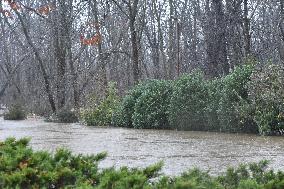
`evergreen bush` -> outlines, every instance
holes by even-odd
[[[251,100],[250,108],[254,110],[253,118],[259,128],[259,132],[262,134],[284,134],[284,81],[284,65],[277,65],[269,63],[258,69],[254,71],[251,77],[251,80],[248,84],[249,99]]]
[[[44,151],[40,151],[34,152],[28,145],[30,139],[23,139],[15,140],[15,138],[10,138],[5,141],[0,143],[0,188],[11,189],[17,188],[20,189],[34,188],[59,189],[64,188],[99,189],[194,189],[273,189],[282,189],[284,186],[284,174],[281,170],[277,172],[267,169],[268,161],[262,161],[258,163],[245,164],[235,168],[230,168],[223,174],[219,176],[212,176],[207,172],[201,171],[198,169],[193,169],[183,173],[179,176],[170,177],[160,173],[163,164],[159,163],[145,168],[129,168],[127,167],[102,169],[98,167],[99,162],[106,157],[106,153],[102,153],[95,155],[74,155],[69,150],[63,149],[58,149],[54,154]]]
[[[132,115],[134,114],[134,110],[135,104],[138,98],[142,93],[146,87],[144,83],[143,84],[139,84],[137,85],[131,90],[128,93],[123,99],[114,113],[113,117],[112,122],[114,126],[127,127],[133,127],[132,120]]]
[[[140,96],[149,88],[154,88],[152,87],[156,84],[152,84],[158,81],[155,80],[150,80],[143,82],[133,87],[123,99],[122,101],[116,110],[113,116],[113,125],[117,126],[126,127],[134,127],[133,122],[133,117],[135,110],[135,106]]]
[[[134,108],[134,112],[132,116],[133,124],[134,128],[158,129],[164,129],[169,127],[168,112],[168,108],[171,95],[172,91],[172,84],[170,81],[158,80],[154,80],[149,82],[146,87],[141,94],[137,99]]]
[[[250,120],[249,116],[243,113],[242,109],[244,105],[250,103],[248,97],[248,93],[247,84],[250,80],[251,75],[254,67],[251,65],[244,65],[237,68],[230,74],[219,80],[222,84],[221,90],[217,92],[216,96],[220,96],[217,113],[220,126],[220,131],[239,132],[252,132],[257,133],[257,126]]]
[[[283,66],[271,64],[263,67],[261,70],[255,68],[255,64],[253,62],[237,67],[228,75],[224,77],[211,80],[206,80],[201,72],[195,72],[181,77],[174,81],[152,80],[142,83],[134,87],[124,98],[112,116],[112,123],[117,126],[141,128],[167,128],[183,130],[217,131],[228,132],[235,132],[258,133],[265,135],[270,134],[284,134],[284,70]]]
[[[171,128],[175,129],[184,130],[207,130],[206,109],[208,102],[209,97],[207,83],[202,73],[200,72],[195,72],[189,75],[185,75],[176,80],[173,86],[173,91],[172,96],[170,100],[169,111],[169,117]]]

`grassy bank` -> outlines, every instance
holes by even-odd
[[[207,188],[216,189],[282,189],[284,186],[284,175],[283,171],[275,172],[272,170],[267,170],[267,161],[246,165],[242,165],[237,168],[230,168],[222,175],[215,177],[206,172],[195,169],[190,170],[177,177],[171,177],[160,174],[162,163],[157,164],[143,169],[133,168],[132,169],[125,167],[118,169],[111,168],[107,169],[98,169],[98,163],[106,157],[105,153],[87,156],[72,154],[70,151],[63,149],[58,150],[54,155],[44,151],[34,152],[28,145],[29,140],[25,139],[16,140],[11,138],[5,141],[0,143],[0,188],[57,188],[90,188],[113,189],[129,189],[127,188],[146,189],[195,189]]]

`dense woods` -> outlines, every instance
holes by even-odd
[[[255,59],[261,65],[269,61],[275,64],[282,64],[284,59],[284,0],[265,1],[255,0],[169,0],[165,1],[153,0],[149,1],[143,0],[64,0],[25,0],[21,1],[7,0],[0,0],[0,22],[1,26],[0,39],[0,103],[8,105],[15,102],[25,104],[29,111],[39,114],[58,111],[64,108],[77,109],[85,104],[89,94],[96,94],[98,99],[103,98],[106,93],[107,86],[110,81],[115,81],[118,89],[119,94],[124,94],[130,87],[146,79],[175,79],[184,73],[188,73],[197,68],[205,72],[206,78],[214,78],[227,75],[238,65],[242,64],[248,59]]]

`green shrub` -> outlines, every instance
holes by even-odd
[[[155,87],[155,83],[156,83],[160,82],[156,80],[150,80],[143,82],[133,87],[123,99],[121,103],[116,110],[113,116],[113,125],[117,126],[126,127],[134,127],[133,124],[133,117],[135,110],[135,106],[138,100],[143,93],[147,90],[153,89]]]
[[[136,85],[132,90],[131,89],[128,93],[122,100],[122,101],[116,110],[113,116],[112,123],[116,126],[127,127],[131,127],[133,126],[132,121],[132,117],[134,113],[134,110],[135,104],[140,95],[141,95],[146,87],[146,84],[144,83]]]
[[[210,81],[209,80],[207,85],[208,89],[208,102],[206,106],[206,118],[209,130],[214,131],[218,131],[222,130],[220,128],[221,122],[220,124],[219,116],[220,100],[222,96],[222,91],[224,87],[223,79],[218,78]]]
[[[256,125],[251,121],[247,115],[242,113],[242,108],[244,104],[250,103],[248,100],[248,91],[246,86],[250,79],[253,69],[253,65],[243,65],[242,67],[238,67],[230,74],[220,79],[222,83],[222,88],[219,95],[217,90],[216,96],[220,96],[217,113],[221,131],[240,132],[252,132],[256,133],[257,129]]]
[[[144,169],[140,169],[134,168],[130,169],[126,167],[123,167],[116,171],[114,168],[104,170],[101,175],[101,179],[99,180],[99,184],[97,188],[102,189],[133,189],[141,189],[145,188],[150,189],[151,187],[149,180],[150,179],[159,176],[159,174],[158,174],[161,169],[163,164],[162,163],[158,163],[158,164],[151,166],[148,167]]]
[[[10,138],[5,141],[0,143],[0,188],[17,188],[21,189],[32,188],[59,188],[104,189],[185,189],[278,189],[282,189],[284,185],[284,173],[281,171],[275,172],[271,170],[267,170],[267,161],[242,165],[237,168],[229,168],[225,174],[218,176],[211,176],[208,172],[204,172],[197,169],[190,170],[179,176],[171,177],[159,174],[161,170],[163,163],[159,163],[145,168],[130,168],[124,167],[117,169],[114,168],[100,169],[97,164],[106,157],[106,153],[101,153],[97,155],[74,155],[69,150],[63,149],[58,149],[54,154],[44,151],[34,152],[28,145],[30,139],[23,139],[17,140]]]
[[[224,77],[211,80],[205,80],[203,74],[199,72],[195,72],[181,77],[172,83],[170,81],[154,80],[142,83],[134,87],[124,98],[112,116],[112,121],[113,125],[119,126],[141,128],[168,128],[183,130],[194,130],[232,132],[242,132],[268,134],[284,134],[284,70],[283,66],[275,65],[264,66],[262,70],[256,70],[253,61],[252,63],[246,64],[236,68],[233,72]]]
[[[213,131],[236,132],[250,132],[257,133],[258,129],[256,125],[251,118],[248,109],[250,102],[248,98],[248,91],[246,86],[250,79],[254,66],[252,65],[245,65],[236,68],[231,74],[224,77],[206,81],[201,73],[197,72],[180,78],[175,83],[169,111],[170,113],[171,127],[184,130],[200,130]]]
[[[262,134],[275,134],[280,133],[284,134],[284,84],[284,66],[282,65],[267,64],[253,73],[251,77],[251,81],[248,85],[249,97],[251,101],[251,109],[254,109],[254,113],[253,118],[257,124],[259,128],[259,132]]]
[[[143,91],[143,92],[137,99],[134,108],[134,112],[132,116],[133,124],[134,128],[158,129],[164,129],[169,127],[168,114],[168,108],[171,95],[172,91],[172,85],[170,81],[156,80],[152,80],[154,81],[149,82]]]
[[[207,126],[206,115],[205,116],[206,111],[206,107],[208,103],[208,90],[207,83],[204,78],[203,74],[199,72],[194,72],[194,73],[180,77],[175,83],[173,87],[173,93],[170,101],[169,110],[169,117],[171,128],[183,130],[208,130]]]
[[[104,153],[96,155],[87,156],[77,155],[73,155],[70,151],[61,149],[57,151],[54,155],[44,151],[34,152],[28,145],[29,139],[22,139],[17,141],[13,138],[9,138],[5,142],[0,144],[0,157],[1,161],[0,168],[0,188],[61,188],[65,187],[74,188],[83,184],[87,184],[94,187],[94,183],[98,180],[99,175],[98,170],[98,162],[105,158],[106,154]]]
[[[115,84],[111,82],[108,88],[106,97],[97,105],[94,103],[90,105],[90,107],[86,109],[81,112],[81,117],[85,123],[89,126],[107,126],[111,125],[112,121],[112,117],[114,112],[117,108],[119,104],[119,98],[116,91]]]
[[[226,188],[246,189],[246,188],[250,189],[250,188],[254,189],[263,188],[274,188],[269,186],[274,186],[277,182],[277,185],[281,183],[282,182],[284,178],[283,176],[283,172],[281,172],[275,173],[275,172],[271,170],[267,170],[268,166],[268,161],[264,160],[257,163],[253,163],[240,165],[238,168],[229,168],[225,174],[217,178],[218,182],[220,183]]]
[[[239,189],[262,189],[264,188],[260,185],[254,180],[242,180],[239,185],[238,188]]]
[[[153,188],[158,189],[224,189],[214,178],[210,176],[206,173],[200,171],[200,170],[195,169],[191,171],[189,171],[181,176],[176,177],[172,178],[168,177],[162,177],[159,181]]]
[[[10,107],[8,112],[4,114],[4,120],[23,120],[27,118],[27,117],[26,113],[24,109],[21,105],[17,104],[15,105],[14,105]]]
[[[133,188],[150,188],[149,180],[158,176],[162,166],[161,163],[142,169],[135,168],[131,169],[124,167],[118,170],[114,169],[115,168],[99,170],[98,163],[106,157],[106,153],[101,153],[97,155],[90,155],[86,156],[80,155],[73,155],[69,150],[63,149],[58,149],[54,155],[44,151],[34,152],[28,145],[29,139],[22,139],[17,141],[13,138],[9,138],[4,142],[0,142],[0,158],[1,162],[0,167],[0,188],[17,188],[21,189],[32,188],[95,188],[109,189],[116,188],[120,189]]]

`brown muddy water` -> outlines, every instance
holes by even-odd
[[[235,166],[241,163],[256,162],[266,159],[271,161],[270,167],[274,169],[279,169],[284,170],[284,137],[262,137],[254,135],[240,134],[229,134],[205,132],[200,132],[157,130],[139,130],[119,128],[108,128],[88,127],[77,124],[63,124],[47,123],[40,119],[31,119],[24,121],[5,121],[0,117],[0,140],[13,136],[17,138],[26,137],[32,137],[31,145],[34,150],[46,150],[53,152],[60,147],[65,147],[71,150],[75,153],[90,154],[94,154],[105,151],[108,152],[108,157],[100,163],[100,167],[109,167],[113,166],[118,167],[124,166],[135,167],[144,167],[160,161],[164,161],[165,165],[163,169],[164,173],[170,175],[176,175],[190,168],[197,167],[203,170],[210,170],[210,174],[218,174],[224,171],[229,166]]]

